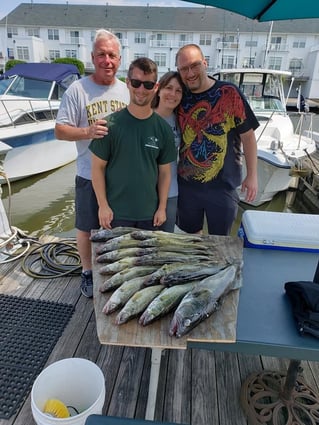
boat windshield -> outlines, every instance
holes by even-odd
[[[284,104],[283,91],[282,86],[281,75],[266,73],[250,72],[247,69],[247,72],[223,72],[220,77],[225,81],[231,82],[239,87],[246,97],[252,108],[255,112],[286,112]]]
[[[52,99],[56,100],[61,99],[65,89],[53,82],[48,81],[44,81],[28,78],[17,76],[9,89],[5,94],[21,97],[27,97],[39,99]],[[52,91],[53,83],[55,85]]]

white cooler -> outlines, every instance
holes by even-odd
[[[238,235],[244,239],[244,247],[264,249],[273,249],[316,252],[319,252],[319,215],[309,214],[301,214],[261,211],[247,210],[243,213],[242,220]]]

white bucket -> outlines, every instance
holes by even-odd
[[[80,358],[69,358],[58,361],[52,364],[43,370],[36,379],[33,385],[31,393],[31,406],[34,419],[38,425],[84,425],[88,416],[92,414],[101,414],[105,398],[105,382],[103,374],[99,367],[94,363],[88,360]],[[44,405],[48,399],[60,399],[65,405],[75,407],[79,414],[66,418],[54,418],[43,413]]]

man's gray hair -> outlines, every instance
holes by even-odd
[[[100,39],[112,39],[116,41],[118,45],[119,53],[121,53],[121,43],[119,39],[116,35],[109,31],[105,29],[102,28],[97,30],[96,31],[93,41],[92,47],[92,51],[94,51],[96,42]]]

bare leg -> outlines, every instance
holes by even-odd
[[[90,233],[78,230],[77,231],[77,246],[81,261],[82,265],[82,270],[84,271],[93,269],[92,268],[91,247],[90,237]]]

